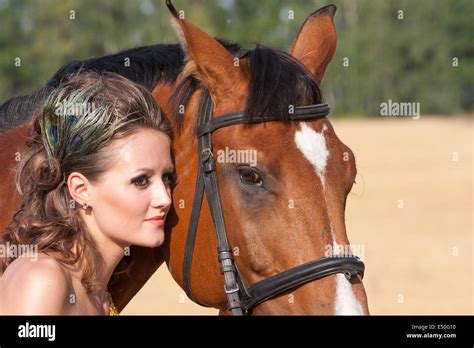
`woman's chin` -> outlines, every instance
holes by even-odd
[[[148,237],[135,244],[136,245],[144,247],[153,248],[161,246],[164,242],[165,236],[164,231],[157,231],[151,235],[147,236]]]

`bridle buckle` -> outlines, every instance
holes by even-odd
[[[213,153],[210,148],[204,148],[201,152],[201,163],[203,168],[203,172],[207,174],[216,170]]]
[[[212,151],[210,148],[204,148],[201,152],[201,159],[202,163],[204,163],[214,158]]]
[[[224,290],[226,294],[230,294],[235,293],[240,291],[239,285],[236,282],[235,287],[231,288],[232,289],[227,289],[226,285],[224,285]]]

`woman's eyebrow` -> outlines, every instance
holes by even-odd
[[[143,172],[141,171],[148,173],[154,173],[155,171],[153,169],[149,168],[141,168],[134,171],[135,172]]]
[[[150,168],[144,168],[146,167],[138,169],[134,172],[144,172],[148,174],[154,174],[155,172],[155,170]],[[165,167],[163,171],[166,172],[174,172],[175,170],[174,166],[172,165],[168,165],[170,166]]]

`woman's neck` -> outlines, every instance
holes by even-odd
[[[88,215],[83,217],[87,228],[97,247],[98,257],[102,264],[99,268],[98,279],[103,290],[106,291],[111,277],[116,267],[124,256],[124,251],[127,246],[122,245],[110,238],[102,232],[95,222],[92,216]]]

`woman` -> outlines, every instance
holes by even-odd
[[[115,74],[99,75],[92,73],[81,73],[53,91],[34,120],[34,131],[18,168],[16,184],[22,200],[21,208],[16,212],[2,239],[3,250],[11,251],[0,258],[0,314],[56,315],[85,314],[98,315],[115,314],[110,296],[107,292],[107,285],[114,270],[132,245],[158,247],[164,242],[164,223],[171,205],[171,193],[174,177],[174,170],[171,152],[171,129],[153,98],[145,89]],[[23,250],[21,255],[14,251]]]

